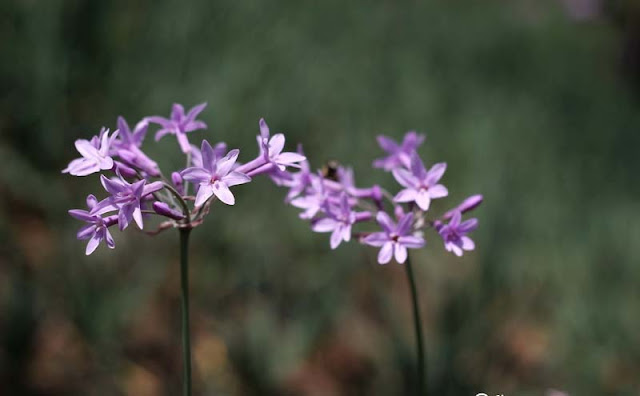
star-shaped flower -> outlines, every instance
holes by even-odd
[[[314,222],[311,229],[316,232],[331,232],[330,244],[332,249],[336,249],[342,241],[349,242],[351,238],[351,232],[352,226],[356,221],[356,214],[352,211],[347,194],[343,192],[338,205],[331,205],[326,212],[327,216]]]
[[[142,202],[142,198],[163,188],[163,182],[155,182],[147,184],[145,180],[141,180],[134,183],[130,183],[119,174],[117,178],[110,179],[101,174],[101,182],[106,191],[110,193],[110,197],[105,199],[96,205],[92,210],[92,214],[100,214],[115,210],[118,210],[118,222],[120,230],[124,230],[133,219],[141,230],[143,227],[143,223],[141,207]]]
[[[203,103],[193,107],[186,115],[183,105],[177,104],[173,104],[171,115],[169,119],[159,116],[150,116],[146,120],[160,125],[161,129],[156,132],[155,139],[157,141],[167,134],[175,134],[182,151],[185,153],[189,153],[191,149],[186,133],[201,129],[206,129],[207,125],[202,121],[195,119],[206,107],[207,103]]]
[[[77,237],[80,240],[89,240],[85,252],[87,256],[95,251],[101,241],[105,241],[106,245],[111,249],[115,248],[115,243],[107,227],[109,227],[117,222],[117,216],[109,216],[104,218],[98,214],[92,214],[91,212],[98,203],[94,195],[89,195],[86,200],[89,211],[80,209],[72,209],[67,212],[76,219],[89,223],[78,230]]]
[[[462,256],[464,251],[470,251],[475,249],[475,243],[466,234],[476,229],[478,225],[478,221],[474,218],[461,222],[461,211],[455,211],[452,216],[448,224],[441,226],[438,231],[444,241],[446,250],[452,252],[458,256]]]
[[[82,157],[71,161],[67,167],[61,173],[69,173],[75,176],[85,176],[99,171],[112,169],[114,165],[114,161],[109,155],[111,147],[118,133],[116,130],[110,138],[108,129],[102,128],[100,132],[99,136],[94,136],[91,141],[83,139],[79,139],[75,141],[75,146]]]
[[[403,168],[397,168],[392,171],[395,178],[405,189],[401,190],[394,198],[394,202],[410,202],[415,201],[418,206],[424,211],[428,210],[432,199],[445,197],[449,194],[447,188],[441,184],[438,184],[446,169],[446,163],[437,163],[432,168],[427,171],[422,161],[415,152],[411,155],[410,171]]]
[[[413,221],[413,214],[409,213],[403,216],[400,220],[397,225],[393,222],[389,215],[385,212],[379,211],[376,218],[383,231],[370,234],[361,240],[366,244],[381,248],[378,255],[378,263],[383,264],[388,263],[394,255],[397,262],[403,264],[406,260],[408,255],[407,248],[415,249],[423,247],[425,243],[424,239],[411,234],[411,228]]]
[[[382,135],[378,136],[377,140],[381,148],[388,153],[387,157],[375,160],[372,165],[376,168],[381,168],[387,171],[389,171],[402,166],[409,167],[411,154],[423,143],[425,136],[417,133],[414,131],[408,131],[405,135],[401,144],[386,136]]]
[[[239,154],[239,150],[235,149],[230,151],[227,155],[221,158],[217,157],[214,150],[206,140],[203,140],[201,150],[203,167],[191,167],[186,169],[181,172],[183,179],[195,183],[199,183],[199,187],[195,202],[195,206],[202,206],[210,197],[214,195],[224,203],[230,205],[234,205],[235,199],[229,188],[229,187],[250,182],[251,178],[243,173],[231,170],[235,163]]]

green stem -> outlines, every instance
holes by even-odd
[[[425,354],[423,342],[420,313],[419,308],[419,304],[416,285],[410,257],[407,257],[405,265],[407,276],[410,286],[413,309],[414,324],[416,336],[417,360],[417,378],[418,382],[417,387],[419,396],[425,396]]]
[[[191,222],[190,213],[189,209],[186,203],[182,197],[170,184],[166,183],[164,183],[164,187],[177,199],[182,209],[186,219],[185,224],[189,224]]]
[[[191,228],[180,228],[180,259],[181,281],[182,311],[182,330],[183,352],[184,378],[183,377],[184,389],[184,396],[191,396],[191,353],[189,321],[189,289],[188,266],[188,244]]]

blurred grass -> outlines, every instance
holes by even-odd
[[[478,211],[477,251],[461,260],[445,255],[438,239],[431,235],[428,250],[416,254],[425,319],[432,390],[439,395],[474,394],[478,392],[535,395],[552,386],[576,394],[636,394],[640,389],[640,328],[638,170],[640,111],[627,56],[639,15],[631,2],[608,2],[597,19],[579,23],[567,17],[560,3],[552,2],[323,2],[191,1],[90,2],[51,0],[0,3],[0,152],[0,328],[0,390],[7,394],[177,394],[180,385],[177,238],[171,231],[152,239],[130,230],[116,237],[117,249],[83,257],[84,245],[74,239],[77,224],[65,211],[83,205],[86,193],[102,191],[95,177],[71,178],[58,173],[74,155],[73,140],[95,134],[102,125],[114,128],[119,113],[132,121],[149,114],[168,114],[172,102],[210,104],[203,116],[210,128],[191,137],[225,141],[247,159],[253,156],[258,118],[265,117],[273,131],[285,131],[290,148],[300,141],[315,167],[332,158],[354,166],[358,184],[382,183],[394,190],[392,178],[369,167],[379,152],[373,137],[381,132],[397,137],[412,128],[428,134],[423,153],[428,162],[447,161],[450,199],[438,208],[447,208],[473,192],[485,194],[485,204]],[[204,394],[407,394],[411,392],[412,339],[408,293],[401,267],[374,265],[374,251],[353,244],[330,252],[326,236],[311,233],[293,209],[281,203],[285,193],[264,179],[239,188],[236,207],[216,207],[206,224],[194,232],[192,276],[197,389]],[[170,137],[146,148],[167,171],[181,165],[175,142]]]

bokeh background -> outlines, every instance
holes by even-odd
[[[96,177],[74,178],[59,172],[76,155],[72,141],[94,135],[102,125],[114,128],[117,114],[133,122],[149,114],[169,115],[171,103],[210,104],[202,117],[210,129],[191,134],[192,142],[205,138],[240,148],[242,159],[254,158],[258,119],[265,116],[273,131],[286,132],[290,148],[301,142],[314,167],[332,159],[354,166],[358,185],[380,184],[396,191],[392,177],[369,166],[381,154],[374,137],[382,133],[398,138],[410,128],[428,134],[421,153],[428,162],[445,161],[450,165],[444,179],[452,195],[433,209],[445,210],[472,193],[484,193],[486,203],[474,213],[482,225],[475,235],[478,249],[460,259],[446,253],[436,235],[428,235],[428,248],[414,254],[427,342],[430,391],[438,395],[474,395],[479,392],[540,396],[551,387],[579,395],[635,395],[640,393],[640,101],[640,8],[634,0],[392,1],[148,1],[8,0],[0,5],[0,395],[178,395],[181,387],[178,234],[172,230],[151,238],[132,229],[116,235],[117,248],[84,257],[84,243],[74,239],[79,224],[65,212],[83,206],[86,193],[104,194]],[[413,389],[414,347],[408,286],[402,266],[375,264],[376,250],[353,244],[330,251],[327,235],[313,233],[283,201],[285,191],[264,178],[237,189],[236,207],[216,206],[204,225],[193,232],[191,278],[196,392],[205,395],[410,395]],[[167,172],[183,163],[174,138],[144,146]]]

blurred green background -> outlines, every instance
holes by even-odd
[[[415,254],[428,351],[429,384],[433,395],[505,394],[538,396],[553,387],[578,395],[636,395],[640,393],[640,164],[640,9],[635,1],[357,1],[149,1],[12,0],[0,2],[0,316],[0,395],[176,395],[181,391],[178,236],[172,229],[152,239],[132,229],[115,235],[117,248],[84,257],[84,243],[74,238],[80,224],[65,213],[68,209],[83,207],[86,194],[104,195],[97,177],[74,178],[59,172],[76,155],[72,141],[96,134],[102,125],[114,128],[117,114],[132,122],[151,114],[169,115],[171,103],[210,103],[202,118],[210,128],[190,135],[191,140],[223,141],[241,149],[241,160],[253,159],[259,117],[265,117],[273,131],[286,133],[290,149],[301,142],[314,167],[332,159],[354,166],[359,186],[379,183],[396,192],[392,177],[369,166],[381,153],[374,139],[380,132],[398,138],[410,128],[428,134],[421,153],[428,162],[449,162],[444,181],[452,195],[433,210],[445,210],[472,193],[484,193],[486,203],[474,213],[482,225],[474,236],[478,249],[460,259],[446,253],[437,235],[427,235],[428,248]],[[197,395],[410,395],[413,389],[414,347],[408,286],[402,266],[375,264],[375,250],[352,243],[331,252],[327,235],[313,233],[283,201],[285,191],[264,178],[236,189],[236,207],[215,206],[206,223],[192,233],[192,324]],[[175,138],[144,146],[167,172],[182,164]]]

